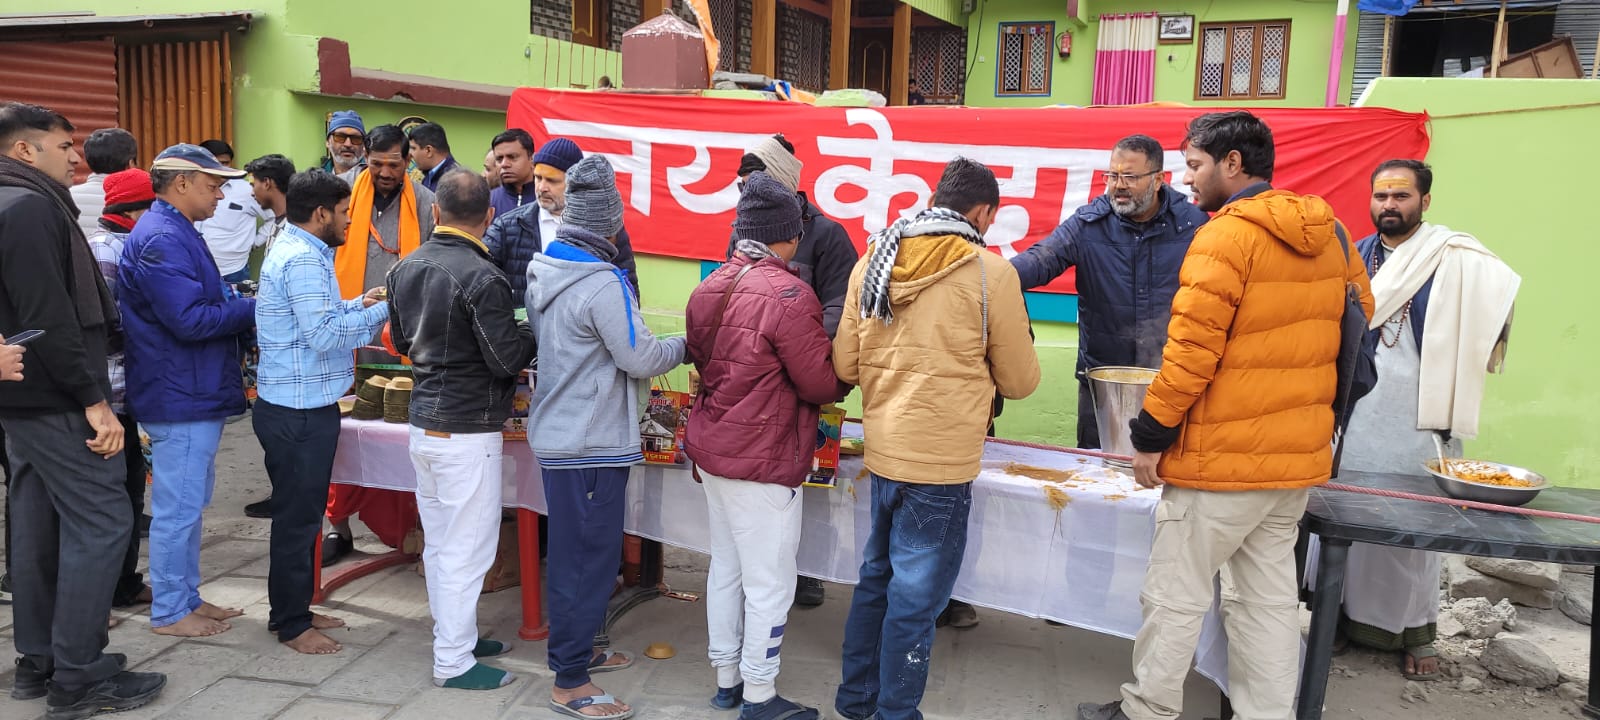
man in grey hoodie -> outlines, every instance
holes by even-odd
[[[649,396],[650,380],[684,363],[684,338],[655,338],[644,324],[625,274],[612,263],[617,254],[615,239],[622,227],[623,208],[611,165],[602,155],[589,155],[567,171],[567,207],[556,237],[527,266],[526,309],[538,343],[537,377],[530,417],[529,442],[541,466],[549,514],[548,593],[550,629],[547,660],[556,674],[550,707],[573,718],[632,718],[633,710],[592,683],[589,674],[628,668],[633,659],[620,653],[595,651],[592,640],[603,623],[621,552],[628,469],[643,461],[638,422]]]

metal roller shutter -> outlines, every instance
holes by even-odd
[[[118,126],[117,54],[111,39],[68,42],[30,41],[0,41],[0,101],[21,101],[47,107],[65,116],[75,127],[75,138],[81,151],[83,141],[96,129]],[[78,181],[89,175],[87,163],[79,163]]]

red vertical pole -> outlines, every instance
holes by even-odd
[[[549,638],[549,627],[543,620],[542,601],[542,583],[538,526],[539,514],[520,507],[517,512],[519,545],[520,586],[522,601],[523,622],[518,634],[524,640],[543,640]]]

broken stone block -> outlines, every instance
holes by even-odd
[[[1556,691],[1559,696],[1570,701],[1583,701],[1587,696],[1588,692],[1586,687],[1573,683],[1563,683],[1557,687]]]
[[[1484,688],[1484,683],[1480,679],[1469,676],[1461,678],[1457,685],[1458,690],[1465,693],[1475,693],[1482,692]]]
[[[1493,606],[1485,597],[1462,598],[1450,607],[1449,616],[1459,623],[1468,637],[1475,639],[1484,639],[1491,638],[1500,633],[1508,623],[1514,624],[1517,610],[1504,600]],[[1441,628],[1445,617],[1441,616]]]
[[[1561,675],[1553,660],[1536,644],[1517,635],[1506,633],[1498,636],[1488,643],[1480,660],[1489,673],[1502,680],[1519,685],[1536,688],[1547,688],[1557,684]]]
[[[1555,607],[1555,592],[1550,590],[1540,590],[1487,575],[1469,567],[1461,556],[1446,556],[1444,566],[1451,597],[1458,599],[1462,598],[1483,597],[1493,603],[1506,598],[1518,605],[1543,609],[1550,609]]]
[[[1590,625],[1591,621],[1593,596],[1593,577],[1569,573],[1564,574],[1560,592],[1557,597],[1557,608],[1571,619],[1583,625]]]
[[[1486,575],[1517,584],[1542,590],[1556,590],[1559,586],[1561,566],[1553,563],[1543,563],[1525,560],[1470,556],[1465,559],[1466,566]]]

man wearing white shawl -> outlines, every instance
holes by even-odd
[[[1376,336],[1377,385],[1354,408],[1347,433],[1344,469],[1424,476],[1420,463],[1436,454],[1434,435],[1444,441],[1447,455],[1461,457],[1461,440],[1476,437],[1486,374],[1501,371],[1519,276],[1473,236],[1421,221],[1431,201],[1432,170],[1421,161],[1404,159],[1383,162],[1372,175],[1371,215],[1378,232],[1358,242],[1358,251],[1371,274],[1375,308],[1369,327]],[[1345,591],[1343,629],[1350,641],[1376,649],[1402,652],[1402,673],[1410,680],[1433,680],[1440,675],[1434,644],[1439,608],[1440,556],[1433,552],[1359,544],[1351,548]]]

